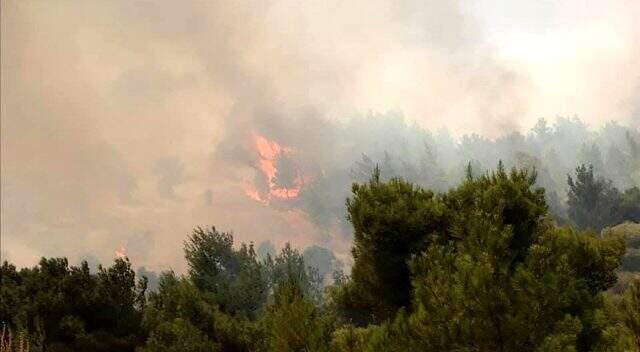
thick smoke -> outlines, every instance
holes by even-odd
[[[545,55],[540,62],[514,59],[518,46],[501,47],[494,24],[507,15],[493,11],[502,1],[471,3],[455,1],[331,1],[327,2],[247,1],[182,2],[160,1],[2,2],[2,255],[19,265],[33,265],[39,256],[67,256],[107,262],[121,246],[135,263],[153,271],[168,267],[183,270],[182,242],[193,226],[213,224],[224,230],[233,229],[239,242],[271,240],[277,248],[287,241],[300,248],[315,244],[336,250],[340,260],[347,261],[350,237],[343,206],[351,182],[365,179],[372,166],[379,163],[386,177],[400,174],[437,189],[445,189],[458,179],[468,161],[489,169],[500,157],[511,163],[553,163],[549,177],[562,198],[562,179],[578,158],[596,158],[592,144],[597,145],[605,170],[626,160],[625,137],[612,141],[609,133],[625,134],[615,124],[595,132],[569,118],[550,126],[557,148],[535,149],[544,144],[531,136],[506,133],[527,130],[541,114],[578,113],[592,124],[615,118],[637,127],[637,71],[638,35],[629,23],[637,4],[621,2],[597,13],[615,22],[622,36],[610,46],[587,15],[578,18],[573,35],[580,38],[595,34],[585,45],[602,44],[602,54],[585,63],[578,60],[575,75],[539,75],[550,61]],[[267,205],[246,196],[247,184],[267,193],[269,185],[259,167],[261,157],[254,144],[259,135],[292,151],[277,161],[281,185],[290,185],[299,173],[305,177],[300,195],[293,199],[275,199]],[[549,87],[574,106],[545,104]],[[622,185],[637,182],[634,175],[610,175]],[[606,96],[592,88],[603,83],[612,87]],[[612,77],[630,77],[622,83],[612,83]],[[570,57],[560,55],[564,65],[573,62]],[[498,139],[492,142],[471,132]],[[566,15],[571,8],[557,8]]]

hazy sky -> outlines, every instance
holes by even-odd
[[[181,243],[194,225],[215,224],[222,229],[233,229],[239,241],[270,239],[279,244],[287,240],[300,247],[317,241],[316,230],[297,211],[277,211],[247,198],[241,190],[256,168],[242,167],[233,150],[245,144],[250,133],[272,130],[286,135],[291,121],[301,114],[313,114],[329,121],[340,121],[367,111],[401,111],[408,120],[429,128],[446,126],[457,135],[474,132],[493,136],[530,127],[540,116],[577,115],[593,127],[610,120],[640,127],[640,50],[639,1],[547,1],[543,0],[417,1],[181,1],[157,0],[87,1],[44,1],[2,0],[2,100],[1,157],[2,177],[2,255],[19,265],[33,265],[39,256],[93,256],[105,262],[122,245],[136,263],[156,268],[183,268]],[[314,133],[323,134],[322,125],[317,125]]]

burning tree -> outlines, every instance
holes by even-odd
[[[256,135],[254,141],[259,160],[255,166],[260,171],[268,186],[268,192],[264,194],[258,191],[254,184],[246,188],[245,193],[251,198],[264,203],[268,204],[272,198],[290,199],[295,198],[299,195],[304,179],[291,155],[293,152],[289,149],[280,145],[274,141],[270,141],[262,136]]]

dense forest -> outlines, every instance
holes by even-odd
[[[0,316],[2,323],[2,350],[59,351],[436,351],[640,351],[640,189],[633,187],[620,191],[609,180],[594,174],[592,166],[580,165],[568,176],[567,215],[570,224],[562,224],[551,215],[544,188],[537,187],[535,170],[513,168],[508,171],[500,161],[495,171],[477,173],[469,163],[463,181],[445,192],[434,191],[397,176],[383,179],[377,166],[367,181],[354,183],[346,203],[347,218],[353,230],[353,266],[348,274],[309,264],[302,253],[288,245],[273,255],[268,248],[259,256],[253,244],[235,244],[232,233],[197,226],[184,242],[184,255],[190,269],[184,275],[169,271],[161,273],[156,288],[150,289],[146,275],[137,275],[127,258],[116,259],[113,265],[92,271],[86,261],[75,267],[65,258],[43,258],[36,267],[19,269],[5,261],[1,267]]]
[[[578,117],[560,117],[553,119],[540,119],[523,132],[515,131],[490,138],[477,134],[455,136],[447,129],[426,129],[409,122],[400,113],[373,113],[355,118],[346,122],[319,126],[329,136],[321,140],[305,134],[303,126],[318,126],[317,122],[302,117],[292,123],[295,134],[304,136],[303,140],[291,140],[275,134],[266,134],[267,138],[280,141],[298,151],[298,154],[281,154],[274,160],[279,173],[288,174],[298,172],[311,177],[303,184],[299,197],[271,205],[302,210],[318,228],[326,230],[329,243],[332,234],[339,232],[346,238],[351,238],[352,226],[345,218],[346,208],[344,199],[348,197],[352,182],[365,183],[378,165],[383,182],[395,177],[401,177],[417,185],[439,192],[445,192],[463,182],[466,176],[467,164],[471,164],[474,176],[479,176],[495,168],[497,161],[501,159],[507,169],[514,167],[537,172],[536,186],[544,188],[546,201],[552,215],[559,224],[576,224],[574,220],[580,214],[570,214],[571,200],[568,191],[567,175],[578,182],[585,177],[593,177],[594,184],[585,187],[602,188],[593,195],[609,199],[607,209],[618,202],[626,191],[640,186],[640,130],[611,121],[597,128],[590,128]],[[603,219],[591,219],[601,224],[591,224],[599,231],[604,224],[619,223],[612,218],[620,215],[598,212]],[[292,187],[294,183],[275,177],[282,182],[281,187]],[[576,168],[585,164],[585,170],[576,175]],[[229,149],[221,148],[221,153],[230,154]],[[625,197],[638,197],[628,193]],[[581,228],[588,224],[581,222]]]

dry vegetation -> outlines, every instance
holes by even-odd
[[[27,333],[21,332],[17,333],[15,337],[11,329],[3,325],[2,330],[0,337],[0,352],[30,352],[30,345]]]

